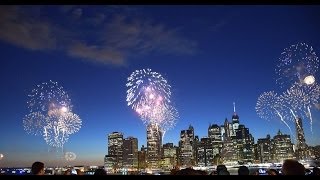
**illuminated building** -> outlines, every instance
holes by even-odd
[[[297,159],[302,160],[302,159],[306,159],[308,158],[308,154],[307,149],[308,149],[305,138],[302,122],[302,120],[301,118],[297,118],[295,119],[296,131],[296,155]]]
[[[272,158],[274,162],[283,162],[283,160],[288,159],[292,159],[293,157],[293,149],[291,141],[290,135],[282,134],[280,130],[279,130],[276,136],[275,135],[272,141],[272,154],[273,158]]]
[[[271,156],[272,158],[271,149],[272,151],[271,143],[271,139],[269,133],[266,138],[264,138],[258,139],[257,144],[257,155],[260,163],[264,163],[271,162]]]
[[[161,153],[162,139],[162,132],[158,125],[152,123],[147,126],[147,162],[148,168],[154,169],[158,169],[160,166]]]
[[[185,130],[182,130],[180,134],[179,149],[179,159],[180,163],[179,164],[183,167],[188,167],[194,165],[195,156],[194,147],[194,129],[190,124],[189,129]]]
[[[125,138],[123,142],[123,167],[129,170],[133,171],[137,170],[138,166],[138,139],[133,137],[127,137],[129,138]]]
[[[108,135],[108,156],[106,156],[105,163],[106,164],[108,164],[108,166],[112,165],[114,170],[115,171],[116,171],[123,166],[123,134],[119,132],[114,132]],[[112,162],[109,162],[110,161]]]

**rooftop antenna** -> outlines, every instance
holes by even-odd
[[[233,102],[234,110],[234,112],[236,112],[235,107],[235,102]]]

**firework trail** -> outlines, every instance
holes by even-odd
[[[28,96],[31,99],[27,102],[29,111],[30,113],[23,118],[23,122],[24,130],[29,134],[38,135],[42,135],[44,139],[49,146],[56,147],[62,147],[67,142],[70,135],[78,131],[81,127],[82,122],[78,115],[72,113],[72,107],[71,100],[68,95],[63,89],[63,87],[58,85],[58,83],[50,80],[49,82],[45,82],[41,84],[36,86]]]
[[[261,94],[258,99],[255,108],[257,113],[260,118],[269,120],[270,119],[280,118],[281,122],[283,122],[288,128],[290,132],[294,139],[294,136],[290,127],[286,121],[287,115],[288,114],[283,103],[284,103],[284,99],[279,96],[273,91],[269,91]]]
[[[287,85],[291,85],[296,82],[302,82],[308,76],[314,77],[318,69],[319,65],[319,60],[317,56],[312,47],[303,42],[298,44],[292,45],[288,48],[284,49],[284,52],[282,52],[275,70],[277,77],[276,82],[282,88]]]
[[[170,102],[171,92],[170,90],[171,86],[167,82],[167,80],[163,78],[161,74],[154,72],[150,69],[144,69],[140,70],[136,70],[128,77],[126,87],[128,88],[126,100],[129,107],[130,105],[132,109],[135,110],[145,125],[152,124],[156,124],[163,130],[168,130],[174,126],[178,117],[178,112],[174,107],[170,105],[171,101]]]
[[[312,131],[312,127],[313,121],[312,116],[311,109],[317,107],[315,106],[319,103],[320,95],[320,86],[316,83],[309,85],[303,84],[305,83],[300,83],[296,82],[296,83],[281,95],[285,101],[285,106],[289,108],[291,113],[294,117],[296,119],[300,117],[302,118],[305,117],[310,119],[310,123],[311,133]]]
[[[74,161],[76,158],[76,154],[73,152],[67,152],[64,154],[64,158],[68,161]]]

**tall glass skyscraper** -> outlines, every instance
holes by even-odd
[[[162,134],[163,134],[158,124],[152,123],[150,123],[147,127],[147,164],[148,168],[153,169],[158,169],[160,166],[161,151],[162,141]]]

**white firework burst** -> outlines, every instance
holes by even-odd
[[[280,85],[281,89],[287,85],[291,86],[290,85],[296,82],[304,82],[306,77],[314,77],[318,69],[319,65],[319,60],[317,56],[312,47],[305,43],[297,43],[299,44],[292,45],[288,48],[286,48],[279,58],[279,62],[276,67],[275,71],[277,76],[276,83]]]
[[[167,80],[163,78],[161,74],[154,72],[150,69],[135,70],[130,76],[126,85],[128,87],[126,100],[128,106],[135,110],[146,126],[149,124],[156,124],[164,131],[171,129],[175,125],[177,120],[179,117],[178,112],[171,104],[171,92],[170,90],[171,86],[167,82]]]
[[[312,108],[316,108],[316,106],[319,102],[320,96],[320,86],[316,83],[309,85],[303,83],[297,82],[296,83],[281,95],[284,100],[285,104],[286,107],[290,109],[290,112],[294,118],[294,120],[298,118],[306,118],[310,119],[310,123],[311,131],[312,133],[312,128],[313,120],[311,110]]]
[[[71,100],[68,95],[66,91],[64,91],[63,87],[58,85],[58,83],[51,80],[49,82],[45,82],[40,84],[36,86],[36,88],[32,90],[31,94],[28,95],[29,99],[29,101],[27,102],[30,113],[33,112],[41,112],[48,113],[53,109],[63,108],[62,107],[66,108],[70,111],[72,111],[72,107]]]
[[[260,118],[268,120],[271,119],[280,119],[280,121],[284,123],[288,128],[291,134],[293,135],[290,127],[286,120],[288,117],[288,110],[284,105],[284,100],[281,96],[277,96],[277,95],[278,94],[273,91],[269,91],[261,94],[258,99],[255,108],[257,113]]]
[[[127,80],[128,81],[126,85],[129,89],[127,91],[127,105],[132,107],[135,111],[138,107],[143,105],[144,104],[148,104],[148,100],[153,99],[153,97],[152,93],[156,93],[158,98],[161,98],[163,103],[169,103],[170,101],[171,92],[170,90],[171,86],[168,84],[166,79],[162,77],[162,75],[156,72],[154,72],[150,69],[144,69],[140,70],[137,70],[133,72]]]
[[[66,152],[64,156],[67,161],[74,161],[76,158],[76,154],[73,152]]]
[[[27,115],[23,118],[23,125],[24,129],[28,134],[32,134],[37,136],[38,135],[43,135],[44,131],[44,128],[48,122],[47,121],[47,117],[43,115],[39,112],[33,112]]]
[[[42,135],[44,139],[49,146],[56,147],[62,147],[68,140],[70,135],[74,133],[78,132],[81,127],[82,123],[80,117],[72,112],[72,107],[71,100],[68,95],[63,89],[63,87],[58,85],[58,82],[49,81],[36,86],[38,88],[33,89],[31,94],[28,95],[30,99],[27,103],[30,113],[24,117],[23,122],[24,129],[27,133],[35,135]]]

